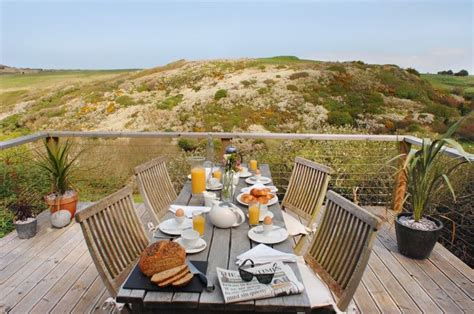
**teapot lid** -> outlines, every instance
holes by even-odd
[[[230,145],[225,148],[225,152],[226,154],[230,154],[237,153],[238,151],[238,149],[234,146],[232,145]]]

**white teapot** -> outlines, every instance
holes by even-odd
[[[214,200],[211,209],[209,213],[210,220],[212,224],[219,228],[227,228],[239,226],[241,224],[245,221],[245,216],[242,210],[236,206],[228,202],[221,202],[217,200]]]

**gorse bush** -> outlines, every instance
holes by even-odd
[[[289,79],[292,80],[296,80],[301,78],[305,78],[309,77],[309,73],[307,72],[296,72],[298,73],[294,73],[289,76]]]

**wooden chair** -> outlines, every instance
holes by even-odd
[[[305,222],[307,226],[311,228],[319,212],[324,200],[330,178],[330,175],[334,173],[333,169],[329,167],[300,157],[296,157],[294,167],[290,179],[289,184],[281,204],[284,210],[293,212]],[[304,244],[305,237],[301,237],[294,248],[295,252],[298,254]]]
[[[148,244],[148,238],[141,224],[134,207],[132,199],[132,188],[128,186],[107,197],[95,204],[75,214],[76,221],[80,224],[90,253],[97,269],[104,283],[110,294],[114,297],[116,296],[120,286],[126,279],[142,251]]]
[[[156,158],[136,167],[135,172],[136,177],[140,193],[142,196],[147,210],[151,211],[156,221],[154,222],[159,222],[161,218],[165,215],[169,207],[177,197],[177,195],[174,189],[167,170],[165,161],[167,160],[165,156]]]
[[[331,190],[327,192],[327,201],[323,216],[315,235],[304,257],[307,264],[327,285],[337,300],[337,306],[342,312],[347,308],[360,282],[369,259],[374,241],[381,222],[377,217]]]

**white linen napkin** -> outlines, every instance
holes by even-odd
[[[240,266],[246,259],[250,259],[256,264],[262,264],[279,261],[284,262],[297,262],[297,256],[293,254],[289,253],[285,253],[274,249],[264,244],[259,244],[253,248],[243,253],[237,257],[236,264]]]
[[[203,211],[201,212],[205,213],[209,212],[211,208],[210,207],[202,206],[194,206],[174,205],[170,205],[170,206],[169,210],[174,213],[176,212],[176,210],[180,208],[184,210],[185,214],[188,218],[192,218],[192,212],[198,210]]]
[[[286,228],[289,234],[293,236],[302,234],[307,235],[308,231],[306,227],[302,224],[295,218],[284,211],[282,211],[282,215],[285,223]]]
[[[272,193],[274,193],[278,191],[278,189],[274,186],[267,186],[263,184],[259,183],[255,183],[254,185],[247,187],[241,189],[241,192],[244,193],[248,193],[254,188],[261,189],[266,188],[270,188]]]

